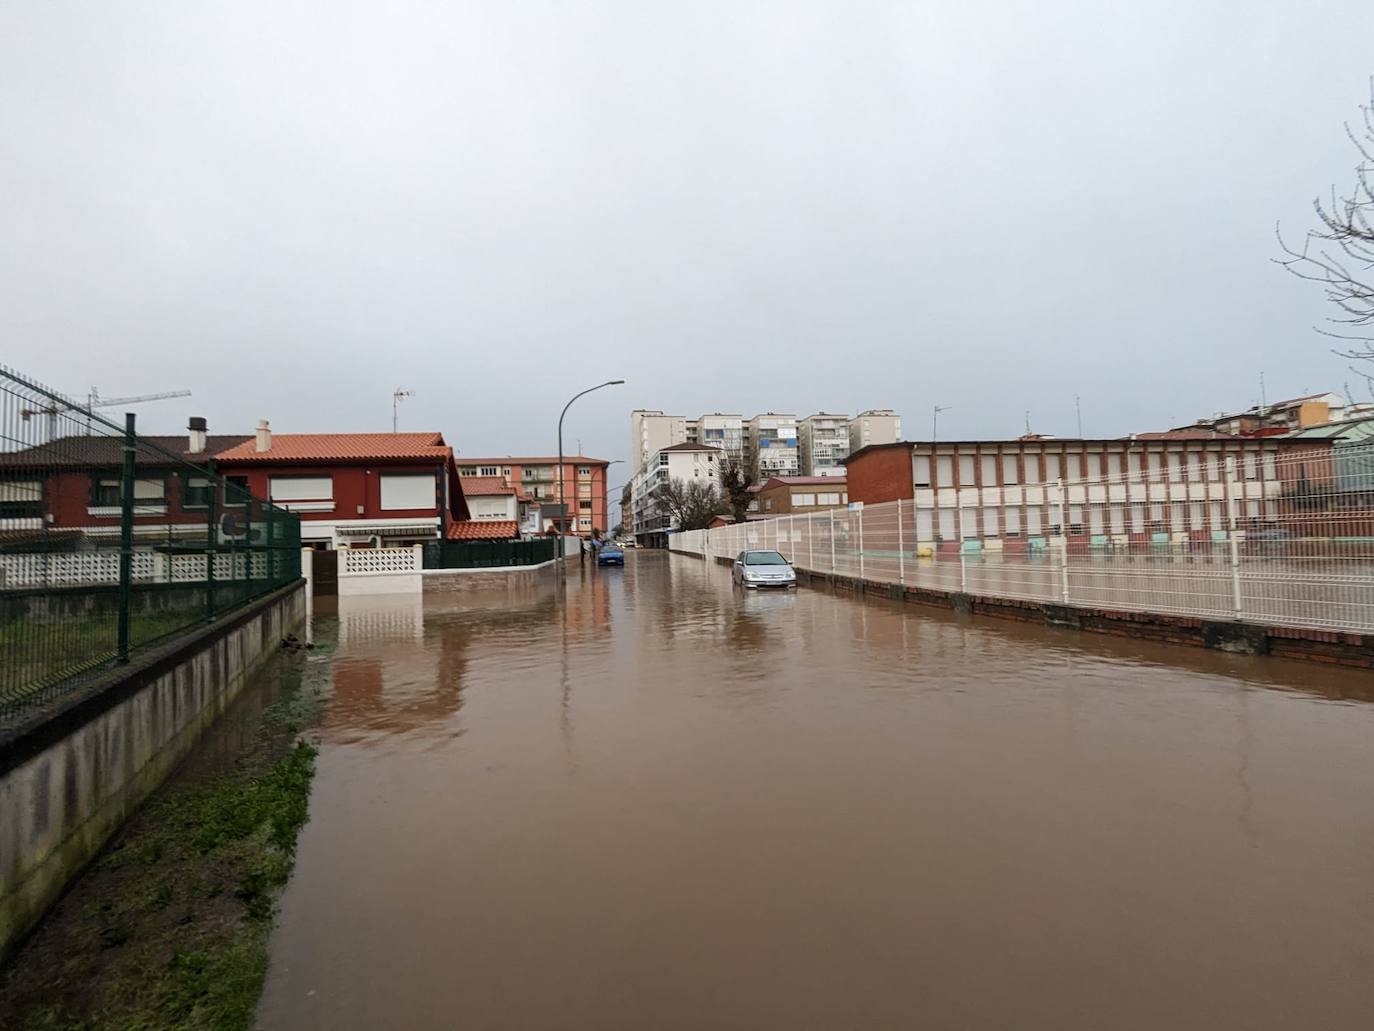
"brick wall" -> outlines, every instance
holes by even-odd
[[[849,501],[875,504],[913,498],[912,452],[909,446],[876,447],[846,462],[846,478]]]

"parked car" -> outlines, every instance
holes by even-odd
[[[633,548],[637,547],[637,542],[632,538],[623,538],[615,542],[623,548]]]
[[[597,566],[608,566],[613,565],[624,566],[624,552],[615,543],[604,543],[597,553]]]
[[[788,560],[777,551],[769,550],[750,550],[739,553],[732,567],[732,581],[748,588],[771,587],[791,588],[796,586],[796,575]]]

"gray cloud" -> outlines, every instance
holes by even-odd
[[[680,412],[897,408],[923,434],[932,402],[952,405],[941,434],[994,437],[1019,432],[1027,409],[1038,431],[1073,433],[1073,395],[1081,394],[1087,432],[1118,435],[1253,402],[1264,369],[1271,396],[1339,387],[1347,373],[1311,328],[1324,314],[1320,297],[1272,265],[1274,221],[1305,230],[1312,195],[1347,177],[1355,159],[1340,127],[1367,95],[1374,7],[1356,0],[1308,3],[1103,5],[1099,3],[453,4],[10,4],[0,8],[0,310],[4,359],[72,393],[194,389],[194,399],[142,408],[149,430],[176,430],[192,410],[226,433],[268,415],[280,431],[388,429],[392,388],[412,387],[402,426],[441,429],[466,453],[548,451],[562,400],[584,385],[622,376],[630,385],[584,399],[569,417],[568,438],[607,458],[626,457],[627,410],[640,405]]]

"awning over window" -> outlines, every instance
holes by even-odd
[[[436,525],[432,523],[422,523],[420,524],[394,525],[352,525],[345,527],[336,527],[336,533],[340,536],[358,536],[362,537],[379,536],[433,536],[437,538],[438,533]]]

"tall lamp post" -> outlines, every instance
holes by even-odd
[[[932,441],[938,440],[938,417],[941,412],[948,411],[953,406],[943,406],[935,405],[933,408],[932,431]]]
[[[602,383],[582,391],[571,398],[563,408],[558,423],[558,473],[560,514],[558,555],[555,567],[556,571],[556,578],[560,581],[564,578],[563,557],[564,536],[568,517],[564,481],[563,443],[562,432],[564,418],[571,405],[582,396],[605,387],[624,384],[625,380],[614,380]]]

